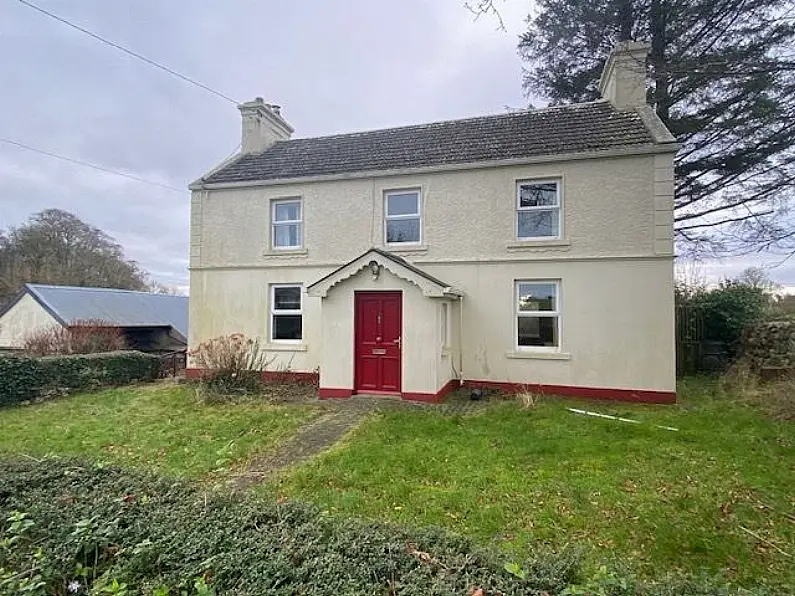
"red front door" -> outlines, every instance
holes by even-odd
[[[401,340],[402,318],[402,296],[400,292],[355,292],[355,388],[358,393],[401,393]]]

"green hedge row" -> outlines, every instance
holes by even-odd
[[[194,486],[144,473],[124,471],[71,460],[0,460],[0,594],[115,594],[157,596],[232,594],[240,596],[272,594],[369,596],[376,595],[413,596],[470,595],[536,596],[581,595],[624,596],[700,596],[757,595],[772,593],[750,590],[741,592],[710,580],[697,581],[679,580],[651,585],[604,569],[585,577],[573,552],[535,556],[523,562],[510,562],[497,552],[478,547],[467,538],[438,529],[412,530],[393,525],[331,516],[321,510],[296,503],[274,504],[248,497],[220,493],[208,494]]]
[[[136,381],[151,380],[157,377],[160,361],[157,356],[133,351],[121,351],[97,354],[58,356],[35,358],[12,356],[0,356],[0,406],[12,404],[66,390],[79,390],[105,386],[121,385]]]

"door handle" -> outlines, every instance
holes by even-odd
[[[396,339],[395,339],[393,343],[397,345],[399,349],[401,346],[401,338],[399,337]]]

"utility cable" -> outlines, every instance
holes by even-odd
[[[176,71],[166,66],[139,54],[106,38],[100,36],[82,27],[44,9],[26,0],[16,0],[22,4],[74,29],[118,50],[176,77],[190,84],[202,89],[236,105],[239,103],[230,97],[206,85]]]
[[[176,192],[185,193],[186,190],[143,178],[116,170],[109,169],[98,165],[42,150],[10,139],[0,138],[0,142],[53,158],[90,168],[107,173],[127,178],[133,180]]]

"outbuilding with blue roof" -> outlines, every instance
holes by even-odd
[[[99,322],[106,326],[119,328],[124,335],[129,347],[149,352],[166,352],[184,349],[187,343],[188,331],[188,297],[116,289],[26,284],[24,288],[7,306],[0,310],[0,350],[20,350],[27,335],[43,328],[56,325],[67,327],[74,326],[86,321]]]

